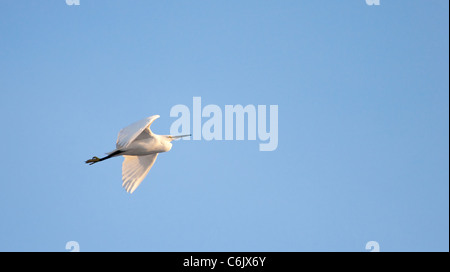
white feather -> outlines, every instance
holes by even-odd
[[[149,171],[153,165],[157,157],[158,153],[144,156],[124,156],[124,160],[122,166],[122,178],[123,182],[122,186],[126,189],[127,192],[132,193],[138,187]]]
[[[126,127],[121,130],[120,131],[118,135],[116,145],[116,149],[123,149],[125,148],[132,142],[147,128],[148,128],[148,132],[151,136],[152,133],[150,129],[150,125],[157,119],[161,116],[158,115],[155,115],[151,116],[136,122]]]

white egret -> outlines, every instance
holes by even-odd
[[[156,135],[150,130],[150,126],[160,115],[153,115],[130,125],[124,128],[119,132],[116,144],[116,149],[102,158],[94,157],[85,162],[91,165],[116,156],[124,156],[124,160],[122,166],[122,178],[123,182],[122,186],[130,193],[133,193],[145,177],[153,165],[159,153],[170,151],[172,145],[171,141],[183,137],[190,136],[192,135],[171,136],[173,135]]]

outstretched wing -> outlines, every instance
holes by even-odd
[[[116,149],[121,149],[125,148],[132,142],[148,127],[148,131],[151,135],[150,125],[154,122],[153,121],[160,117],[159,115],[154,115],[141,120],[136,122],[124,128],[119,132],[116,144]]]
[[[122,186],[125,188],[127,192],[132,193],[138,187],[149,171],[153,165],[157,157],[158,153],[145,156],[124,156],[125,159],[122,166],[122,176],[123,182]]]

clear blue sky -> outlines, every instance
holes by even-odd
[[[378,241],[381,251],[449,251],[449,2],[444,0],[382,1],[380,6],[367,6],[364,0],[329,1],[205,1],[97,1],[80,0],[80,6],[67,6],[64,0],[44,1],[2,1],[0,12],[0,117],[1,127],[0,251],[65,251],[66,242],[76,240],[82,251],[364,251],[367,241]],[[192,96],[201,96],[203,105],[279,105],[279,143],[276,152],[259,152],[258,141],[176,141],[172,150],[159,156],[152,170],[134,194],[129,196],[121,186],[121,157],[90,166],[83,161],[114,149],[118,131],[128,124],[154,114],[162,115],[151,127],[156,134],[168,134],[173,120],[169,115],[172,105],[183,104],[192,107]]]

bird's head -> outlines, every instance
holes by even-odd
[[[192,135],[190,134],[186,135],[184,135],[176,136],[168,135],[166,136],[169,141],[171,141],[179,139],[183,137],[188,137]]]

